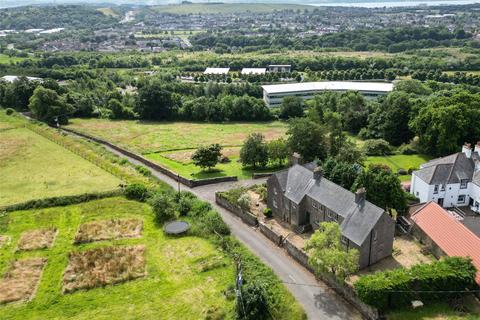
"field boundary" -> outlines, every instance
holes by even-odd
[[[196,180],[193,180],[185,178],[171,170],[164,167],[145,158],[144,157],[120,147],[105,140],[83,133],[67,128],[62,127],[61,130],[68,132],[93,141],[107,146],[119,152],[140,162],[145,165],[162,173],[166,175],[174,180],[179,182],[191,188],[205,185],[218,183],[222,182],[237,181],[239,177],[233,176],[221,177]]]
[[[91,193],[86,193],[74,195],[66,196],[53,197],[29,200],[24,202],[8,205],[0,207],[0,213],[4,212],[8,212],[24,210],[46,208],[62,206],[66,206],[75,204],[79,204],[85,202],[90,201],[119,196],[123,195],[123,189],[113,189],[113,190],[101,192]]]

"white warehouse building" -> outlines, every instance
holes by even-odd
[[[461,152],[444,157],[432,160],[420,166],[420,169],[412,173],[410,192],[422,202],[433,201],[446,208],[454,207],[469,206],[473,211],[480,212],[480,141],[473,151],[469,143],[464,145]]]
[[[284,97],[289,96],[297,96],[301,97],[305,100],[313,98],[316,94],[327,91],[343,92],[352,91],[357,91],[366,96],[367,97],[375,97],[386,94],[392,91],[394,86],[393,83],[383,82],[365,82],[343,81],[325,81],[321,82],[313,82],[295,83],[272,85],[266,85],[262,86],[263,90],[263,97],[265,102],[268,107],[274,107],[279,106],[282,102]]]

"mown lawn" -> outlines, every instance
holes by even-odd
[[[3,121],[6,117],[0,114],[0,206],[7,205],[40,198],[79,194],[89,192],[105,191],[115,189],[122,181],[77,155],[25,128],[13,128],[11,123]]]
[[[288,126],[284,122],[250,123],[203,123],[181,122],[153,122],[129,120],[114,121],[102,119],[73,119],[68,127],[91,135],[99,137],[138,153],[144,154],[172,150],[191,149],[205,144],[218,143],[224,146],[240,146],[249,134],[255,132],[263,133],[268,141],[284,136]]]
[[[172,160],[162,155],[162,153],[154,153],[146,155],[147,158],[179,174],[184,177],[191,179],[202,179],[218,177],[232,176],[236,176],[240,179],[250,179],[253,173],[268,172],[273,172],[281,169],[284,167],[278,165],[270,164],[265,168],[261,169],[246,168],[242,167],[242,164],[238,162],[239,158],[237,157],[230,157],[231,162],[227,163],[220,163],[214,168],[209,171],[208,170],[204,171],[199,167],[195,166],[191,161],[183,162]]]
[[[379,156],[371,156],[367,158],[364,164],[367,166],[370,164],[383,164],[389,166],[393,172],[397,172],[398,169],[403,169],[408,170],[409,168],[413,168],[418,169],[421,164],[425,163],[431,159],[428,155],[420,155],[403,155]],[[401,181],[410,181],[410,175],[404,175],[399,177]]]
[[[13,212],[0,219],[0,234],[11,236],[11,242],[0,249],[0,276],[4,273],[13,259],[32,256],[48,258],[47,264],[44,269],[36,295],[31,302],[8,304],[0,307],[0,319],[188,319],[204,319],[209,315],[214,317],[232,319],[235,299],[231,298],[227,299],[224,293],[228,286],[234,284],[235,274],[233,261],[208,241],[197,237],[190,236],[171,238],[164,236],[162,229],[155,225],[152,212],[148,205],[120,198],[110,198],[72,206]],[[112,245],[145,245],[146,253],[147,277],[107,287],[79,291],[69,294],[62,294],[62,277],[68,262],[68,252]],[[87,222],[112,218],[133,218],[143,220],[144,225],[141,238],[106,241],[77,245],[72,244],[79,225]],[[28,252],[15,253],[15,249],[21,233],[26,230],[37,229],[43,227],[55,227],[59,230],[53,248]],[[209,261],[224,261],[206,272],[200,269]]]

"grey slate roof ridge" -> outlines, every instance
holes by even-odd
[[[319,201],[323,205],[330,210],[343,217],[343,220],[341,225],[342,233],[355,243],[361,246],[364,241],[385,211],[381,208],[366,200],[360,205],[354,201],[354,193],[331,181],[324,177],[320,180],[324,185],[324,189],[331,190],[333,189],[332,193],[342,195],[348,195],[347,203],[347,207],[333,208],[329,206],[323,201]],[[313,172],[304,166],[299,165],[295,165],[287,169],[287,181],[285,181],[285,190],[289,183],[288,178],[305,178],[308,173],[309,177],[304,183],[301,191],[295,194],[295,190],[286,190],[284,196],[298,204],[300,204],[307,195],[315,200],[319,195],[320,189],[316,189],[317,182],[313,178]],[[285,175],[285,170],[275,174],[278,180],[283,175]],[[326,197],[329,196],[327,191]],[[292,169],[291,175],[289,174]]]

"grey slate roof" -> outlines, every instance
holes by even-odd
[[[384,210],[376,206],[368,201],[364,201],[360,204],[355,202],[355,194],[347,190],[323,177],[318,180],[313,179],[312,166],[307,166],[295,165],[287,170],[279,172],[274,175],[278,180],[286,197],[298,205],[307,196],[323,205],[343,218],[341,225],[342,234],[357,245],[361,246],[372,230],[384,212]]]
[[[451,184],[460,183],[463,179],[472,180],[475,169],[475,159],[479,158],[477,152],[473,153],[471,158],[466,157],[465,153],[460,152],[448,156],[432,160],[423,165],[420,170],[415,171],[415,175],[417,176],[429,185],[436,184]]]

